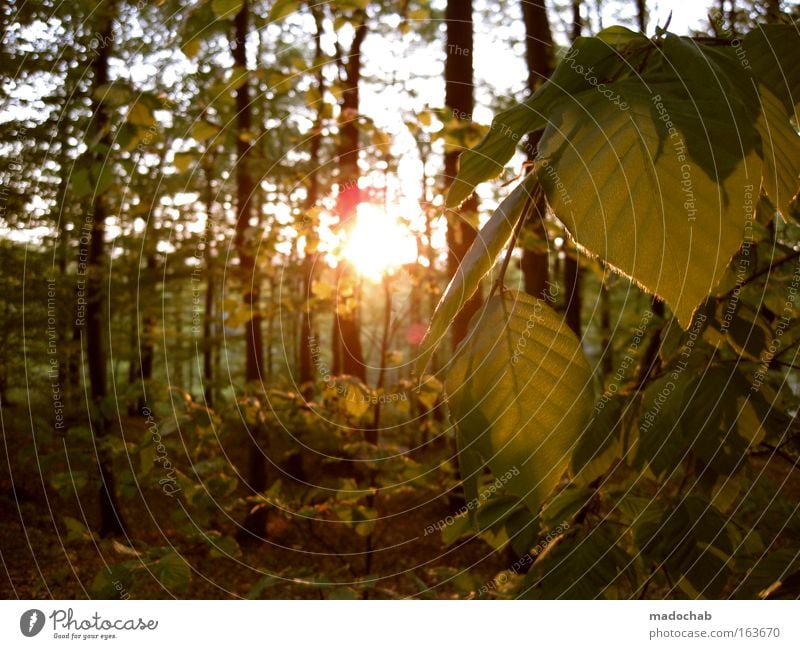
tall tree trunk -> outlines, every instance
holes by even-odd
[[[308,226],[305,233],[306,241],[302,267],[302,280],[303,312],[301,318],[299,349],[299,371],[298,382],[302,393],[308,401],[313,395],[314,370],[311,351],[314,328],[314,321],[310,305],[314,274],[317,257],[316,252],[317,239],[316,224],[309,216],[317,205],[319,198],[319,168],[323,121],[325,82],[322,60],[323,52],[321,43],[323,27],[320,9],[312,2],[310,6],[315,22],[315,52],[314,63],[317,67],[316,86],[319,97],[319,104],[309,145],[309,173],[307,179],[307,195],[305,205]]]
[[[473,43],[472,0],[448,0],[446,8],[446,26],[447,34],[445,68],[445,104],[453,113],[456,120],[471,121],[474,108],[473,83]],[[461,207],[458,212],[448,210],[447,217],[448,273],[451,278],[455,275],[463,258],[476,236],[476,231],[470,223],[471,218],[476,214],[478,205],[477,195],[473,194]],[[453,346],[457,345],[466,335],[470,319],[480,306],[482,299],[480,288],[467,302],[453,321],[452,330]],[[457,175],[459,151],[455,150],[445,153],[444,168],[446,184],[451,184]]]
[[[637,0],[637,22],[640,32],[646,33],[647,13],[646,0]],[[654,296],[651,299],[651,307],[654,314],[662,319],[665,315],[664,304]],[[603,288],[604,291],[608,289]]]
[[[142,384],[142,391],[137,404],[132,404],[132,409],[140,414],[144,413],[146,405],[146,390],[152,378],[155,354],[155,341],[156,319],[150,307],[141,308],[141,282],[137,282],[134,300],[137,310],[133,317],[134,327],[134,349],[138,356],[131,359],[130,383],[134,383],[138,378]],[[143,248],[147,247],[144,279],[146,288],[154,286],[157,281],[157,271],[158,263],[154,208],[158,202],[157,197],[153,195],[146,219]],[[160,178],[163,178],[165,161],[171,144],[167,141],[163,145],[158,164],[150,177],[150,181],[154,186],[158,186]],[[139,311],[142,312],[141,335],[138,328]]]
[[[337,209],[341,226],[347,231],[352,227],[361,198],[361,191],[358,184],[360,173],[358,165],[360,136],[358,123],[359,103],[359,88],[361,72],[361,48],[367,33],[366,12],[359,11],[360,16],[344,67],[345,71],[345,86],[342,96],[339,123],[338,167],[339,171],[338,182]],[[354,271],[341,259],[336,274],[337,297],[342,286],[350,286],[354,292],[347,309],[338,296],[333,321],[333,359],[332,368],[334,374],[344,373],[366,380],[366,369],[360,337],[359,307],[360,303],[359,290]]]
[[[581,36],[584,23],[581,12],[581,0],[573,0],[571,5],[572,11],[571,40],[574,41]]]
[[[566,292],[565,317],[566,323],[580,339],[581,335],[582,282],[580,265],[578,259],[580,251],[567,239],[564,246],[565,250],[564,265],[564,284]]]
[[[248,78],[236,89],[235,98],[237,117],[237,150],[238,162],[236,170],[237,212],[235,243],[239,260],[244,305],[249,311],[249,318],[245,326],[245,381],[252,386],[262,379],[263,353],[260,307],[260,278],[256,262],[256,252],[258,244],[251,221],[254,215],[253,200],[256,184],[253,180],[251,135],[252,119],[252,108],[250,98],[250,82]],[[260,431],[255,427],[246,431],[249,460],[248,487],[258,494],[267,488],[267,480],[264,455],[258,442]],[[235,38],[231,44],[233,61],[236,68],[242,70],[247,68],[247,41],[249,33],[249,0],[245,0],[234,19]],[[244,523],[245,530],[260,539],[264,532],[265,510],[260,509],[248,516]]]
[[[212,355],[214,342],[212,338],[212,326],[214,314],[216,279],[216,272],[214,256],[215,238],[215,229],[213,225],[213,209],[214,199],[212,181],[213,168],[210,162],[204,166],[205,179],[206,235],[205,240],[204,261],[207,284],[205,294],[202,333],[203,357],[203,374],[204,396],[206,406],[213,407],[214,403],[214,389],[213,385],[215,376]]]
[[[568,236],[565,236],[563,272],[563,283],[566,292],[565,311],[565,319],[568,325],[579,338],[581,337],[581,308],[582,304],[581,285],[581,273],[578,258],[580,252],[572,243]],[[573,0],[572,6],[573,14],[572,36],[573,41],[581,36],[583,25],[580,0]]]
[[[528,71],[528,89],[532,94],[552,72],[551,58],[553,41],[545,4],[543,0],[522,0],[522,11],[526,37],[526,60]],[[532,296],[540,298],[545,293],[549,277],[548,253],[524,248],[522,252],[521,265],[525,291]],[[533,206],[526,227],[537,240],[546,241],[546,233],[544,219],[546,208],[544,196],[540,195]],[[526,148],[528,160],[533,160],[536,156],[536,149],[541,133],[537,132],[528,137]]]
[[[253,179],[251,134],[252,122],[252,108],[250,98],[250,81],[246,80],[236,89],[237,131],[237,150],[238,162],[236,170],[237,214],[235,242],[239,259],[241,280],[243,284],[243,301],[251,316],[245,326],[245,381],[252,382],[260,380],[263,362],[263,344],[261,328],[261,316],[259,312],[260,280],[255,255],[258,245],[250,220],[254,217],[253,202],[256,185]],[[234,21],[235,29],[235,39],[232,44],[232,55],[237,69],[247,69],[246,45],[249,29],[249,1],[245,0]]]
[[[96,437],[103,438],[109,433],[109,422],[104,413],[104,402],[107,396],[107,365],[104,308],[105,239],[107,211],[104,193],[95,192],[92,209],[92,226],[89,244],[86,307],[86,347],[91,396],[94,408],[93,417]],[[99,497],[101,521],[100,534],[104,536],[117,536],[125,534],[125,528],[116,498],[112,459],[106,445],[98,443],[98,462],[101,479]],[[115,2],[109,2],[100,8],[104,22],[101,29],[98,49],[92,64],[94,89],[98,89],[109,82],[109,61],[114,38],[113,23],[116,6]],[[88,162],[97,171],[105,164],[110,164],[108,158],[111,147],[110,126],[106,108],[99,99],[93,99],[93,118],[89,132],[103,134],[97,146],[89,151]]]
[[[648,13],[646,4],[646,0],[636,0],[637,18],[637,25],[639,30],[642,34],[646,34],[647,25],[648,19]]]
[[[610,377],[613,371],[614,359],[611,330],[611,306],[610,293],[604,280],[600,287],[600,310],[601,324],[600,322],[602,340],[601,345],[602,350],[601,363],[602,374],[604,378]]]

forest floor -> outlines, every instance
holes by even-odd
[[[137,564],[136,554],[125,548],[173,547],[188,566],[186,585],[174,589],[171,582],[140,571],[135,584],[119,583],[119,596],[135,598],[341,598],[464,597],[513,563],[514,559],[508,552],[496,552],[479,539],[444,546],[440,532],[425,534],[426,527],[453,514],[456,506],[440,493],[409,490],[380,492],[373,504],[379,516],[369,539],[356,533],[351,525],[333,525],[329,521],[305,522],[270,511],[265,522],[266,541],[241,542],[234,552],[209,552],[208,544],[189,541],[166,511],[175,505],[159,491],[122,506],[130,539],[120,544],[90,536],[78,538],[65,527],[65,517],[86,521],[92,529],[97,523],[96,497],[65,498],[47,484],[48,470],[32,462],[25,438],[10,432],[7,420],[3,438],[8,461],[0,465],[0,557],[4,571],[0,579],[0,598],[35,598],[78,599],[98,596],[96,578],[122,562]],[[221,535],[236,536],[236,520],[223,523]]]

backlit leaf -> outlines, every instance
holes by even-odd
[[[534,514],[557,484],[569,463],[573,448],[591,413],[593,401],[591,391],[592,371],[574,334],[545,302],[514,291],[491,298],[473,320],[470,331],[447,374],[445,385],[450,411],[458,432],[460,447],[478,455],[490,468],[496,478],[505,477],[504,490],[522,498]]]
[[[422,342],[417,363],[418,373],[423,373],[432,354],[440,342],[452,321],[464,305],[479,287],[481,279],[492,269],[499,254],[503,250],[511,235],[536,184],[535,178],[529,176],[505,199],[480,231],[462,261],[456,274],[451,280],[437,306],[429,328]]]

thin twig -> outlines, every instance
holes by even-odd
[[[725,293],[717,297],[717,302],[721,302],[729,297],[738,289],[751,283],[762,276],[769,273],[774,269],[782,265],[787,262],[800,257],[800,250],[796,250],[776,261],[772,261],[768,266],[753,274],[740,284],[738,284]]]
[[[534,204],[534,196],[538,197],[540,189],[537,187],[533,194],[529,194],[527,198],[518,222],[515,226],[504,258],[497,279],[494,284],[489,295],[489,299],[497,292],[498,288],[502,288],[505,275],[522,228],[529,215],[531,209]]]

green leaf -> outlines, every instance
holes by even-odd
[[[755,150],[755,129],[739,123],[719,108],[721,88],[702,89],[702,74],[696,80],[650,81],[629,80],[606,85],[606,91],[623,98],[630,108],[624,111],[595,88],[561,101],[553,109],[551,121],[539,145],[538,173],[554,213],[566,226],[578,244],[668,303],[684,328],[690,324],[695,309],[723,277],[730,261],[742,242],[746,220],[758,196],[761,165]]]
[[[157,124],[156,120],[150,108],[141,100],[137,100],[130,108],[126,118],[126,121],[136,126],[146,127],[151,127]]]
[[[238,558],[242,556],[241,548],[235,538],[231,536],[222,536],[212,540],[210,540],[212,547],[209,553],[209,556],[217,558]]]
[[[88,169],[82,168],[74,172],[71,179],[72,185],[72,189],[75,199],[81,199],[91,194],[93,190],[93,184]]]
[[[445,380],[445,387],[451,415],[459,435],[459,447],[479,455],[497,478],[505,477],[505,492],[521,497],[534,514],[557,484],[569,463],[573,447],[590,416],[593,402],[591,394],[592,371],[574,334],[545,302],[515,291],[507,291],[502,295],[491,298],[473,320],[469,334],[459,349]]]
[[[457,435],[456,440],[458,452],[458,466],[464,492],[464,496],[467,502],[478,502],[479,494],[479,484],[481,475],[484,467],[484,463],[479,453],[475,450],[474,445],[466,444],[463,435]],[[471,508],[466,517],[470,525],[473,525],[475,521],[475,509]]]
[[[580,438],[572,457],[572,472],[577,482],[584,484],[591,482],[605,473],[622,457],[622,449],[623,409],[627,401],[620,398],[608,398],[604,395],[595,406],[595,412],[591,421]]]
[[[741,64],[750,66],[758,82],[768,88],[781,102],[788,116],[797,119],[796,111],[800,100],[800,66],[796,65],[797,52],[800,51],[800,33],[796,25],[759,25],[745,36],[742,43],[742,50],[745,57]]]
[[[766,555],[759,553],[755,559],[748,567],[745,579],[735,588],[734,597],[750,599],[762,598],[772,591],[776,589],[787,576],[800,567],[800,557],[794,548],[789,549],[779,549]]]
[[[173,164],[179,172],[185,172],[193,166],[197,158],[196,154],[191,152],[179,152],[174,154]]]
[[[592,599],[601,598],[606,590],[617,583],[624,577],[631,581],[631,560],[619,545],[622,532],[609,525],[599,525],[580,537],[567,537],[572,543],[562,542],[557,544],[536,563],[526,578],[526,585],[532,585],[535,590],[529,594],[546,599]]]
[[[729,325],[726,332],[729,343],[741,356],[760,363],[761,355],[768,347],[772,340],[773,334],[768,325],[755,309],[745,304],[740,304],[734,314],[725,316]]]
[[[276,577],[272,575],[265,575],[256,582],[250,589],[246,595],[247,599],[259,599],[266,589],[267,590],[276,584],[280,583],[280,580]]]
[[[476,185],[499,175],[526,134],[547,127],[549,113],[554,103],[566,96],[572,95],[592,87],[591,79],[597,84],[618,76],[630,68],[614,47],[600,38],[583,37],[576,40],[564,59],[558,66],[549,80],[541,86],[525,101],[496,115],[486,136],[474,149],[464,152],[461,157],[459,173],[447,195],[446,206],[451,208],[459,205],[472,193]],[[646,47],[650,46],[648,39],[641,37],[638,42]]]
[[[212,10],[217,18],[222,19],[228,19],[232,18],[241,11],[244,4],[243,0],[212,0],[211,4]]]
[[[183,43],[180,48],[183,53],[187,58],[192,59],[197,56],[199,52],[202,40],[198,38],[190,38]]]
[[[132,99],[134,95],[134,91],[128,84],[120,82],[104,84],[97,88],[93,93],[93,98],[111,107],[119,107],[129,103]]]
[[[175,550],[171,550],[149,566],[151,572],[158,582],[166,589],[180,592],[185,591],[189,584],[191,577],[191,570],[189,565]]]
[[[648,39],[642,33],[634,31],[619,25],[615,25],[604,29],[597,33],[595,37],[617,49],[633,46],[647,46],[649,43]]]
[[[444,525],[441,530],[441,536],[444,546],[448,547],[462,537],[475,534],[476,530],[471,521],[471,516],[464,514],[454,518],[452,523]]]
[[[215,136],[219,133],[220,129],[215,125],[203,120],[199,120],[192,126],[191,136],[199,142],[203,142]]]
[[[88,474],[84,471],[72,471],[70,472],[59,473],[51,475],[49,479],[50,486],[61,495],[67,496],[71,494],[75,491],[81,491],[88,483]]]
[[[536,179],[529,176],[504,200],[479,232],[437,305],[428,330],[421,344],[417,364],[418,375],[423,374],[432,354],[440,343],[450,324],[463,306],[477,290],[481,280],[493,267],[499,254],[505,247],[517,223],[522,216],[523,210],[537,183]]]
[[[762,112],[756,125],[760,136],[764,164],[763,173],[763,183],[764,189],[776,207],[786,219],[791,212],[789,206],[800,188],[800,137],[789,121],[778,98],[766,88],[760,87],[760,94],[762,105]]]
[[[297,11],[300,3],[295,0],[276,0],[272,6],[267,17],[267,22],[277,22]]]
[[[749,392],[749,382],[740,374],[721,367],[710,367],[700,377],[693,377],[688,370],[677,377],[672,372],[650,385],[643,399],[635,464],[640,467],[646,464],[657,477],[671,473],[690,452],[704,465],[716,474],[731,475],[741,467],[748,445],[747,440],[738,432],[740,424],[749,425],[758,417],[753,404],[739,401]],[[755,431],[745,430],[744,435],[758,435]]]
[[[674,506],[666,508],[657,506],[635,525],[634,538],[640,550],[650,561],[663,565],[665,570],[684,592],[695,598],[701,596],[713,598],[719,597],[730,575],[727,567],[733,548],[727,529],[727,518],[704,499],[690,495]]]
[[[114,181],[113,171],[110,162],[93,165],[92,171],[93,175],[96,180],[95,183],[94,192],[98,195],[102,195],[113,185]]]
[[[92,532],[88,529],[84,523],[74,518],[68,516],[64,516],[63,520],[67,530],[66,538],[64,539],[66,543],[78,541],[92,541],[95,537]]]
[[[423,405],[426,410],[432,410],[438,401],[442,393],[443,387],[440,381],[430,374],[421,378],[419,385],[416,391],[416,395],[419,402]]]
[[[570,523],[578,512],[589,504],[594,496],[596,491],[592,488],[570,486],[562,490],[546,503],[541,515],[544,529],[550,531],[562,528],[568,528]]]

